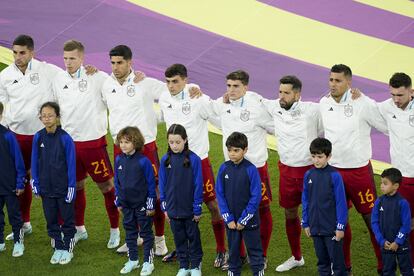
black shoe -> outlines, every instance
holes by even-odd
[[[174,250],[170,252],[170,253],[163,257],[162,262],[175,262],[177,258],[176,253],[176,251]]]
[[[217,268],[221,268],[225,265],[227,265],[227,261],[228,257],[226,253],[227,252],[217,252],[216,257],[214,263],[214,267]]]
[[[249,264],[250,262],[249,258],[246,254],[246,256],[240,258],[241,260],[241,262],[242,266],[246,264]]]

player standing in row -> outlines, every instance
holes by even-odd
[[[203,200],[207,206],[211,214],[211,222],[216,241],[216,249],[217,255],[214,263],[214,267],[222,267],[226,262],[226,256],[224,223],[219,211],[214,187],[215,183],[214,176],[208,155],[209,149],[209,143],[207,121],[211,116],[210,105],[210,98],[205,95],[198,98],[190,98],[190,88],[187,82],[187,70],[185,66],[181,64],[174,64],[166,69],[165,74],[168,91],[166,90],[161,94],[159,102],[163,119],[166,123],[167,130],[173,124],[179,124],[185,127],[188,137],[189,148],[201,158],[201,162],[203,178]]]

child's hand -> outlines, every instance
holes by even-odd
[[[243,230],[245,226],[239,223],[237,223],[237,230],[241,231],[242,230]]]
[[[235,230],[236,229],[236,225],[234,221],[232,221],[227,224],[227,225],[229,229]]]
[[[193,220],[193,221],[198,222],[200,221],[201,217],[201,215],[198,216],[194,215]]]
[[[170,223],[170,219],[167,213],[168,212],[164,212],[165,218],[166,219],[168,223]]]
[[[121,212],[122,211],[122,207],[120,206],[116,208],[119,210],[117,211]]]
[[[16,195],[19,196],[23,194],[24,193],[24,189],[16,189]]]
[[[307,237],[310,237],[311,236],[310,229],[311,228],[308,227],[304,228],[304,231]]]
[[[396,252],[398,249],[399,245],[394,241],[394,242],[390,244],[389,249],[390,250]]]
[[[344,237],[344,231],[336,230],[336,241],[339,241],[343,239]]]
[[[390,250],[390,245],[392,244],[388,241],[385,241],[384,245],[384,249],[389,250]]]
[[[154,216],[155,212],[155,210],[146,210],[146,216],[151,216],[149,217]]]

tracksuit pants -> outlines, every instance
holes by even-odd
[[[139,210],[142,208],[132,208],[122,207],[123,219],[123,224],[126,234],[126,243],[128,247],[129,259],[132,261],[138,261],[138,248],[137,243],[138,233],[143,240],[143,244],[144,254],[143,258],[144,262],[153,263],[154,251],[153,253],[154,239],[154,235],[152,229],[153,222],[153,218],[146,215],[146,210]]]
[[[318,261],[317,263],[319,275],[322,276],[329,276],[333,275],[338,276],[346,276],[347,274],[342,246],[343,246],[343,240],[337,241],[334,236],[312,236],[314,242],[314,246]]]
[[[401,276],[413,276],[414,274],[411,260],[410,249],[407,245],[406,247],[401,247],[395,252],[389,250],[381,249],[383,264],[383,276],[395,276],[397,267],[397,260],[400,271]]]
[[[180,264],[180,268],[189,269],[199,268],[202,260],[203,254],[201,243],[200,234],[198,223],[191,218],[180,219],[170,218],[170,226],[173,233],[175,245],[176,246],[177,258]]]
[[[72,252],[75,245],[75,241],[74,236],[76,232],[74,217],[74,200],[70,203],[66,202],[64,197],[59,198],[53,197],[42,196],[42,203],[45,217],[47,224],[48,234],[54,244],[55,249],[60,250],[66,250]],[[58,222],[59,213],[63,221],[63,225],[60,226]]]
[[[241,275],[241,267],[242,265],[240,257],[240,248],[241,240],[243,239],[247,250],[250,262],[251,269],[254,276],[259,276],[264,275],[264,262],[263,253],[260,236],[260,228],[258,227],[253,229],[233,230],[226,227],[227,237],[228,241],[229,255],[228,264],[229,262],[229,270],[228,275],[235,276]]]
[[[19,201],[16,195],[10,194],[12,195],[0,195],[0,243],[4,243],[4,230],[5,222],[4,207],[6,204],[8,215],[10,225],[11,224],[14,237],[14,242],[20,242],[20,240],[23,240],[23,232],[22,230],[23,222],[21,217]]]

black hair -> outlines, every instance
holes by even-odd
[[[411,77],[406,74],[401,72],[397,72],[396,74],[395,72],[389,81],[389,85],[394,88],[401,88],[399,87],[410,88],[412,85]]]
[[[332,144],[328,139],[324,138],[317,138],[313,140],[310,145],[310,150],[311,154],[325,154],[327,157],[331,154],[332,150]]]
[[[177,76],[177,75],[183,78],[186,78],[187,76],[187,71],[186,67],[182,64],[173,64],[166,69],[165,73],[165,77],[167,78],[171,78]]]
[[[246,135],[242,133],[238,132],[233,132],[227,139],[225,144],[227,148],[231,148],[232,147],[236,148],[240,148],[243,150],[247,148],[248,146],[248,140]]]
[[[183,151],[184,157],[185,155],[183,166],[187,168],[191,166],[189,154],[190,156],[190,154],[188,142],[188,137],[185,129],[182,125],[178,124],[172,124],[169,128],[167,132],[167,141],[170,134],[171,135],[180,135],[183,140],[186,140]],[[168,150],[167,152],[168,156],[165,161],[164,165],[167,167],[170,165],[170,158],[173,153],[173,152],[168,144]]]
[[[128,46],[124,45],[119,45],[117,46],[116,46],[110,50],[109,55],[111,57],[116,56],[120,56],[124,58],[126,60],[131,60],[132,58],[132,52],[131,50]]]
[[[34,43],[33,38],[27,35],[21,34],[14,39],[13,44],[14,45],[22,46],[26,46],[29,50],[34,50]]]
[[[228,80],[239,80],[241,81],[243,85],[248,85],[249,81],[249,74],[246,72],[242,70],[238,70],[233,72],[232,72],[227,75],[226,78]]]
[[[43,108],[48,107],[52,108],[52,110],[53,108],[57,117],[60,117],[60,109],[59,105],[55,102],[45,102],[45,103],[41,105],[39,112],[39,114],[42,112]]]
[[[301,91],[302,87],[302,83],[296,76],[292,75],[286,75],[288,76],[284,76],[279,80],[280,84],[290,84],[292,85],[292,89],[295,90]]]
[[[402,180],[402,174],[399,169],[394,168],[390,168],[384,170],[381,175],[382,178],[386,178],[391,181],[392,184],[400,184]]]
[[[349,66],[342,64],[337,64],[333,66],[332,67],[330,72],[337,73],[344,73],[345,77],[352,78],[352,72]]]

